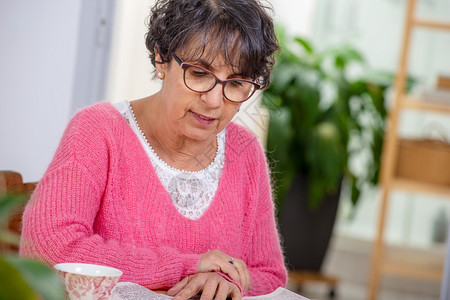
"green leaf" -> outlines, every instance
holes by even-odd
[[[20,257],[7,257],[3,259],[7,262],[17,270],[18,270],[29,287],[30,287],[40,295],[44,299],[53,300],[64,299],[64,294],[62,286],[60,281],[58,277],[54,271],[45,265],[39,262],[31,260],[19,258]]]
[[[4,258],[0,256],[0,299],[18,299],[25,300],[38,299],[37,295],[33,291],[21,274],[13,265]]]
[[[358,186],[357,187],[357,182],[356,178],[352,176],[351,179],[351,200],[352,204],[356,204],[360,196],[360,190]]]
[[[317,210],[320,206],[326,193],[326,189],[324,183],[322,179],[317,177],[318,176],[313,176],[309,175],[308,177],[309,181],[309,186],[308,184],[309,190],[309,208],[313,210]]]
[[[314,50],[311,44],[305,39],[298,37],[297,36],[294,40],[304,48],[304,50],[308,52],[309,53],[313,53],[314,51]]]
[[[323,122],[315,128],[311,137],[308,148],[306,152],[306,158],[310,168],[308,176],[310,180],[310,200],[313,207],[320,204],[324,195],[329,192],[338,190],[338,187],[343,176],[343,170],[345,170],[346,160],[346,155],[345,145],[342,144],[340,134],[336,125],[330,122]]]

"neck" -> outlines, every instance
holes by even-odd
[[[143,132],[149,143],[155,152],[160,158],[169,165],[180,170],[191,171],[198,171],[204,169],[214,160],[218,145],[216,136],[212,136],[211,139],[200,141],[191,139],[185,136],[179,135],[168,127],[164,114],[161,114],[162,109],[159,107],[160,103],[154,95],[140,100],[133,101],[132,108],[139,126]]]
[[[214,160],[217,149],[217,139],[207,142],[200,143],[186,139],[171,139],[165,135],[161,136],[156,133],[149,141],[150,144],[159,157],[169,165],[178,169],[189,171],[198,171],[207,167]]]

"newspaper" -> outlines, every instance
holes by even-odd
[[[134,283],[126,282],[120,282],[115,286],[111,300],[169,300],[174,297],[156,293],[140,285]],[[243,300],[308,300],[308,299],[295,293],[281,287],[269,294],[258,296],[251,296],[243,297]],[[194,299],[199,299],[197,298],[191,298]]]

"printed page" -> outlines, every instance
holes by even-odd
[[[306,298],[300,295],[288,290],[284,288],[279,287],[278,289],[273,292],[269,294],[258,296],[251,296],[243,297],[243,300],[295,300],[308,300],[308,298]]]
[[[140,285],[134,283],[128,282],[119,282],[114,288],[111,300],[164,300],[173,299],[173,297],[156,293]]]
[[[134,283],[126,282],[121,282],[116,285],[112,296],[112,300],[168,300],[173,299],[173,297],[156,293],[144,287]],[[271,293],[266,295],[256,296],[251,296],[243,297],[243,300],[308,300],[308,299],[295,293],[281,287]],[[192,300],[199,298],[197,296],[196,298],[192,298]]]

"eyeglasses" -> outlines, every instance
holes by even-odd
[[[182,62],[173,52],[172,54],[175,60],[185,72],[183,76],[186,87],[195,92],[204,93],[211,91],[218,83],[222,84],[222,92],[224,97],[229,101],[236,103],[240,103],[246,101],[253,95],[256,90],[260,89],[260,85],[257,83],[250,80],[239,78],[233,78],[222,80],[209,70],[199,66]]]

